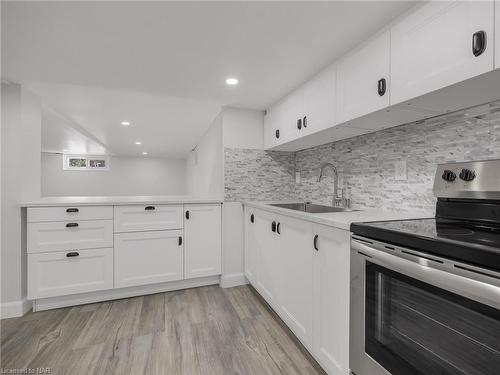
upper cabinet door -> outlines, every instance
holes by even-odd
[[[496,31],[495,38],[495,69],[499,69],[500,67],[500,0],[496,0],[495,3],[495,33]]]
[[[357,49],[339,61],[337,67],[337,122],[341,123],[371,113],[389,106],[390,66],[390,33],[387,31],[373,40]]]
[[[311,80],[306,83],[301,89],[303,98],[303,111],[302,116],[299,116],[297,129],[299,137],[325,129],[335,124],[335,90],[336,66],[332,65],[320,73]]]
[[[391,33],[391,104],[396,104],[476,76],[489,71],[493,69],[493,24],[494,5],[492,1],[450,1],[427,3],[414,11],[406,18],[392,28]]]

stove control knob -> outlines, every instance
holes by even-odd
[[[449,170],[444,170],[442,177],[442,179],[449,182],[453,182],[456,178],[456,174],[453,171]]]
[[[476,176],[475,172],[472,170],[463,168],[459,175],[459,177],[464,181],[472,181]]]

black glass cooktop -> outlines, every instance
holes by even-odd
[[[351,230],[354,234],[406,247],[475,265],[500,271],[500,223],[491,223],[441,218],[426,219],[393,221],[362,223],[352,223]]]

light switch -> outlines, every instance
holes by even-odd
[[[406,159],[402,159],[395,162],[395,180],[398,181],[407,181],[407,164]]]
[[[297,183],[301,183],[301,178],[300,171],[296,171],[298,172],[295,172],[295,182]]]

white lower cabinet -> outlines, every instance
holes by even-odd
[[[113,288],[113,248],[102,248],[100,249],[92,249],[73,251],[66,251],[28,254],[28,299],[44,298],[109,289]]]
[[[184,251],[185,255],[184,270],[184,275],[185,279],[217,275],[221,273],[221,204],[201,204],[197,205],[184,205],[184,228],[185,238]]]
[[[166,282],[170,281],[181,280],[183,277],[183,230],[171,230],[169,231],[157,231],[115,234],[114,265],[114,283],[115,287],[125,287]]]
[[[277,248],[279,255],[279,266],[276,270],[280,278],[280,290],[278,298],[280,313],[283,320],[307,348],[312,348],[313,312],[313,288],[312,281],[313,265],[312,224],[307,221],[286,217],[279,217],[277,225],[278,235]]]
[[[253,208],[246,206],[245,211],[245,263],[245,271],[249,281],[259,293],[277,313],[328,374],[345,375],[349,373],[348,357],[349,341],[349,294],[350,232],[332,227],[314,224],[307,221]]]
[[[316,238],[314,242],[317,249],[314,255],[313,280],[313,292],[314,330],[313,351],[316,358],[323,368],[330,374],[349,374],[349,305],[350,231],[314,224],[312,233]]]

